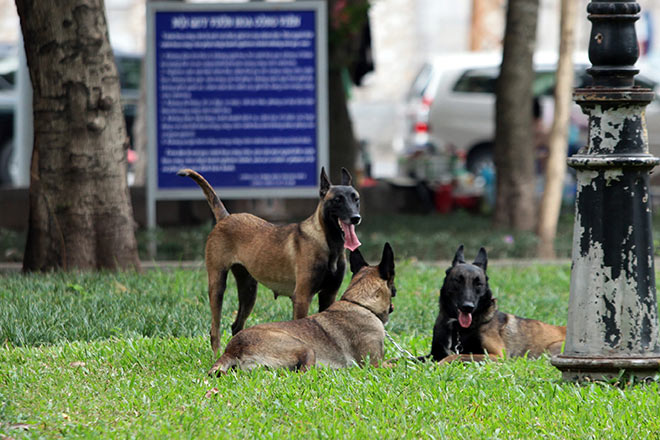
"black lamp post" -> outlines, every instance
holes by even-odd
[[[649,154],[645,115],[645,108],[655,96],[651,90],[634,86],[635,66],[639,53],[634,23],[639,17],[640,7],[636,1],[610,0],[592,0],[587,9],[592,26],[589,55],[592,66],[587,72],[593,77],[593,86],[575,90],[574,98],[589,117],[589,144],[568,160],[568,164],[577,170],[577,189],[572,258],[572,268],[566,342],[563,354],[552,358],[552,364],[561,370],[565,380],[609,379],[621,374],[647,377],[656,375],[660,366],[660,347],[658,343],[658,327],[649,190],[649,172],[660,160]]]

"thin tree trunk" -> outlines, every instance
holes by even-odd
[[[496,103],[496,127],[495,160],[497,180],[497,190],[494,222],[496,226],[510,227],[519,230],[533,230],[536,222],[534,161],[535,157],[532,115],[533,56],[537,23],[538,7],[538,0],[509,0],[508,5],[501,71],[497,82]]]
[[[338,9],[354,7],[358,2],[341,2],[337,0],[326,0],[328,5],[329,21],[328,25],[330,34],[329,38],[328,59],[329,73],[328,71],[329,119],[329,164],[331,181],[341,181],[341,167],[347,168],[353,175],[357,156],[357,145],[348,108],[346,91],[342,77],[342,71],[356,55],[358,48],[358,39],[332,38],[332,34],[342,33],[335,29],[333,21],[337,19]],[[338,14],[343,17],[343,12]],[[366,20],[366,16],[362,18]]]
[[[346,96],[340,70],[331,68],[329,74],[329,127],[330,131],[329,140],[329,158],[331,174],[331,181],[336,182],[341,181],[341,167],[348,169],[354,176],[357,151],[357,145],[353,130],[352,122],[348,110]]]
[[[561,9],[559,58],[555,91],[554,119],[549,138],[549,153],[546,170],[545,188],[540,206],[538,232],[539,237],[538,254],[540,258],[556,258],[554,242],[561,205],[563,182],[566,170],[567,145],[574,73],[572,57],[574,42],[576,4],[575,0],[561,0]]]
[[[128,140],[121,108],[119,79],[109,41],[103,0],[61,0],[56,2],[16,0],[33,90],[34,140],[30,182],[30,209],[27,242],[23,266],[24,270],[123,268],[139,267],[132,210],[126,177],[126,152]]]

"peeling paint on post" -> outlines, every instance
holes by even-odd
[[[634,1],[604,1],[592,0],[587,9],[593,25],[589,53],[593,66],[588,71],[594,79],[594,86],[575,90],[574,98],[589,117],[589,144],[568,160],[568,164],[577,170],[577,192],[572,257],[572,268],[566,342],[563,354],[552,358],[552,364],[562,371],[564,380],[607,379],[618,377],[623,369],[626,375],[656,377],[660,364],[660,348],[658,344],[658,324],[649,193],[649,172],[660,160],[649,154],[644,108],[653,98],[652,91],[634,86],[634,75],[639,72],[633,67],[639,54],[633,22],[639,18],[640,6]]]

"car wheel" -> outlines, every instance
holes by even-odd
[[[469,155],[468,154],[466,165],[467,170],[477,176],[482,176],[485,174],[495,174],[495,167],[492,148],[488,147],[475,148]]]

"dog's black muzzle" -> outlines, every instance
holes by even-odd
[[[464,313],[471,313],[473,312],[475,308],[475,304],[473,302],[467,301],[466,301],[458,307],[459,310]]]

